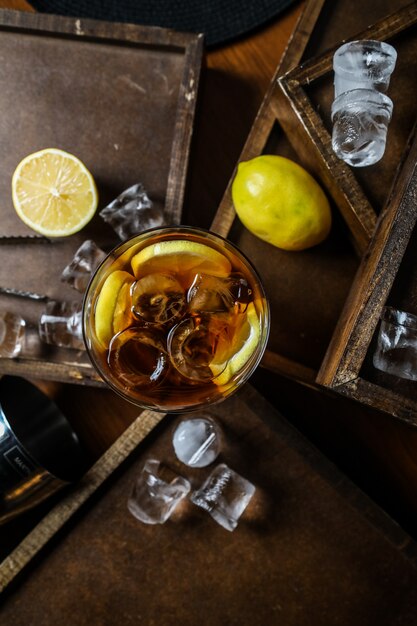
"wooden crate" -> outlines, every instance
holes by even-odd
[[[317,379],[319,383],[349,397],[399,418],[413,425],[417,425],[417,384],[385,373],[374,368],[372,360],[379,330],[379,320],[383,307],[387,304],[417,315],[417,275],[415,259],[417,240],[417,138],[415,138],[386,208],[380,216],[375,234],[360,267]]]
[[[279,95],[276,101],[292,144],[297,149],[303,148],[308,154],[307,160],[314,163],[365,256],[356,277],[315,381],[338,392],[412,423],[417,423],[417,395],[413,385],[380,373],[372,365],[372,357],[378,332],[379,317],[386,302],[396,300],[396,288],[392,286],[402,281],[405,271],[412,273],[410,254],[406,255],[406,247],[414,225],[411,201],[414,192],[416,149],[413,143],[417,86],[415,82],[417,50],[417,5],[413,3],[404,7],[353,37],[355,39],[377,39],[391,42],[398,50],[398,62],[389,93],[394,101],[394,114],[388,137],[387,154],[381,163],[371,168],[351,168],[335,156],[331,148],[330,121],[332,60],[337,45],[321,56],[295,68],[279,79]],[[408,298],[403,298],[404,309],[413,308],[412,280],[409,284]],[[393,186],[384,207],[385,190],[381,195],[381,189],[388,180]],[[369,246],[367,242],[378,222],[378,229]],[[389,163],[398,163],[397,169],[390,167]]]
[[[379,166],[371,168],[352,168],[336,156],[332,149],[330,111],[333,98],[333,57],[339,43],[323,55],[295,68],[278,79],[279,89],[275,105],[278,113],[282,118],[289,138],[295,150],[307,153],[307,158],[322,179],[354,236],[360,252],[364,252],[375,229],[376,217],[381,208],[381,196],[372,189],[385,173],[391,181],[396,169],[388,165],[384,168],[385,163],[401,161],[404,139],[414,122],[413,91],[404,80],[404,73],[413,76],[416,67],[412,62],[417,49],[416,27],[417,19],[417,5],[413,2],[352,37],[355,41],[367,39],[392,42],[398,49],[399,57],[391,87],[389,92],[395,103],[395,111],[393,123],[389,130],[388,156]]]
[[[28,154],[46,147],[56,147],[69,151],[82,159],[95,177],[100,198],[98,211],[128,187],[141,181],[154,204],[164,209],[169,224],[180,224],[203,50],[203,35],[183,34],[164,29],[2,10],[0,14],[0,100],[2,115],[0,126],[0,192],[2,199],[0,210],[0,286],[40,293],[57,300],[81,300],[82,295],[60,281],[61,273],[83,241],[93,239],[103,250],[110,250],[120,241],[114,231],[97,215],[80,233],[51,243],[33,233],[16,215],[11,201],[11,177],[19,161]],[[44,304],[0,295],[0,310],[22,314],[32,331],[30,341],[17,359],[0,358],[0,372],[82,384],[102,385],[85,352],[42,345],[37,337],[37,323]]]
[[[359,0],[350,4],[340,0],[332,4],[324,3],[315,9],[313,34],[299,56],[301,63],[291,69],[284,65],[278,69],[239,160],[244,161],[260,154],[279,154],[293,159],[302,165],[320,181],[327,192],[333,208],[334,226],[328,240],[319,246],[302,252],[292,253],[279,250],[255,238],[237,221],[231,197],[231,180],[212,224],[212,229],[233,240],[248,254],[261,274],[272,308],[272,325],[270,343],[261,364],[270,370],[308,384],[317,384],[317,378],[363,254],[375,229],[378,215],[384,207],[398,172],[398,166],[406,157],[409,135],[415,119],[414,102],[417,95],[413,71],[407,72],[408,60],[415,69],[415,41],[416,5],[403,2],[382,2],[365,7]],[[390,92],[394,100],[396,113],[390,126],[388,147],[384,159],[378,164],[353,175],[352,170],[333,155],[330,145],[330,108],[333,97],[331,62],[334,51],[344,40],[362,37],[393,37],[401,52],[396,73],[392,80]]]
[[[50,540],[66,526],[77,512],[113,473],[131,454],[146,437],[164,418],[165,414],[148,411],[142,411],[125,431],[103,455],[93,465],[80,484],[68,488],[66,492],[57,494],[56,498],[51,499],[37,509],[14,521],[8,528],[14,527],[0,544],[0,593],[22,573],[35,557],[41,553]],[[304,48],[307,44],[309,35],[314,26],[324,0],[309,0],[293,35],[280,67],[288,69],[297,63]],[[79,382],[101,384],[99,380],[94,381],[94,374],[91,368],[88,381],[85,370],[73,377],[72,382]],[[37,375],[47,378],[49,374],[60,380],[60,368],[50,373],[48,364],[44,366],[38,363],[39,369]],[[8,364],[8,372],[11,368],[15,374],[24,371],[23,366],[14,361]],[[191,124],[193,108],[187,110],[188,119]],[[33,19],[45,20],[47,16],[37,16]],[[17,19],[14,14],[8,14],[8,19]],[[198,75],[196,73],[194,86],[197,88]],[[174,39],[182,36],[170,33]],[[70,371],[79,372],[78,366]],[[70,22],[75,29],[76,20]],[[265,113],[269,116],[269,109],[264,108]],[[190,51],[190,61],[195,58]],[[273,124],[271,116],[267,122]],[[109,24],[109,33],[113,30]],[[201,39],[197,50],[200,50]],[[91,29],[93,24],[89,22]]]

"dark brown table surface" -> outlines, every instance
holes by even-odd
[[[290,421],[302,431],[312,442],[410,534],[416,538],[417,504],[417,432],[387,415],[382,415],[330,394],[324,394],[259,369],[250,381]],[[302,7],[302,3],[297,3],[268,26],[229,45],[207,52],[207,69],[203,80],[193,142],[184,220],[208,227],[221,199],[260,104]],[[108,391],[44,382],[43,386],[55,399],[78,429],[93,458],[97,458],[121,433],[137,414],[137,410]],[[33,10],[24,0],[0,0],[0,7]],[[323,620],[323,624],[338,622]]]
[[[65,529],[6,591],[0,611],[0,624],[44,626],[124,625],[201,626],[267,626],[277,624],[284,626],[409,626],[417,621],[417,594],[416,544],[287,423],[249,384],[238,393],[210,410],[223,431],[223,447],[217,462],[223,462],[256,484],[256,491],[233,534],[216,524],[209,515],[186,500],[163,526],[150,526],[139,522],[127,511],[127,501],[142,466],[147,458],[156,458],[190,480],[194,489],[199,487],[213,467],[191,470],[176,460],[171,443],[172,433],[180,417],[171,415],[136,449],[70,522]]]

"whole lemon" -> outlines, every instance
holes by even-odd
[[[321,243],[328,236],[331,226],[331,212],[328,200],[320,186],[305,169],[289,159],[274,155],[263,155],[239,164],[232,186],[232,196],[235,209],[241,221],[253,234],[277,247],[291,251],[303,250]]]

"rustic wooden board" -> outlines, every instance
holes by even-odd
[[[281,115],[290,140],[295,149],[307,151],[309,160],[319,168],[320,175],[342,214],[357,242],[360,252],[364,252],[375,229],[376,215],[380,213],[389,187],[397,170],[391,164],[401,162],[404,145],[415,120],[414,98],[417,94],[417,88],[413,79],[416,69],[415,61],[417,50],[416,26],[417,20],[417,7],[414,2],[355,35],[353,39],[371,39],[391,42],[397,48],[398,60],[389,94],[395,104],[395,111],[389,131],[386,154],[377,165],[367,168],[352,168],[336,156],[331,147],[331,128],[330,111],[333,98],[333,56],[339,44],[322,55],[292,70],[278,80],[279,88],[275,104]],[[383,195],[380,191],[388,183]],[[316,87],[317,81],[321,81],[320,87]]]
[[[90,238],[107,251],[120,241],[114,232],[97,214],[89,225],[76,235],[48,244],[30,240],[13,243],[7,237],[34,234],[16,217],[11,200],[11,178],[16,165],[27,154],[46,147],[60,147],[80,157],[95,177],[100,195],[99,210],[126,188],[141,181],[155,205],[163,207],[169,223],[180,223],[202,57],[203,37],[161,29],[2,10],[0,16],[0,102],[2,113],[0,124],[0,192],[2,199],[0,237],[0,285],[45,294],[51,298],[63,300],[81,300],[81,295],[60,281],[60,274],[82,242]],[[0,371],[67,382],[101,384],[85,353],[45,346],[35,341],[18,359],[0,359]],[[0,311],[9,310],[21,314],[35,329],[43,305],[3,295],[0,299]]]
[[[175,458],[171,443],[172,432],[180,417],[166,418],[156,438],[151,436],[114,474],[79,512],[77,522],[60,535],[46,558],[33,561],[30,568],[6,590],[0,612],[0,622],[21,626],[30,623],[38,626],[96,624],[173,624],[215,626],[226,624],[284,624],[288,626],[311,626],[324,624],[406,626],[417,622],[416,544],[304,439],[249,385],[236,395],[210,410],[224,430],[224,446],[218,462],[224,462],[254,483],[257,491],[233,534],[218,526],[208,514],[187,502],[165,525],[147,526],[137,521],[127,510],[127,500],[135,480],[146,459],[155,457],[191,480],[195,489],[213,467],[190,471]]]
[[[358,0],[353,1],[321,2],[313,8],[315,23],[311,36],[303,39],[298,63],[294,54],[291,58],[293,68],[285,64],[278,68],[238,162],[263,154],[279,154],[295,160],[308,170],[320,181],[327,192],[333,208],[334,226],[328,240],[319,246],[300,253],[288,253],[263,242],[251,235],[236,218],[231,196],[231,185],[235,171],[213,221],[212,229],[233,240],[252,259],[261,275],[271,304],[272,324],[270,342],[261,364],[272,371],[308,384],[314,384],[359,265],[359,259],[369,243],[377,218],[389,196],[401,160],[405,152],[411,126],[414,121],[415,81],[411,84],[415,71],[407,72],[408,60],[415,68],[414,39],[405,28],[403,19],[397,29],[408,33],[401,41],[401,59],[406,54],[391,85],[398,115],[392,121],[389,133],[389,147],[382,162],[361,172],[354,183],[351,171],[345,180],[332,175],[333,162],[325,167],[317,154],[324,148],[320,142],[318,148],[306,133],[301,114],[282,88],[299,84],[293,77],[300,74],[309,85],[315,116],[329,111],[333,95],[332,77],[328,74],[315,80],[315,75],[308,73],[322,58],[329,59],[328,51],[337,48],[342,41],[353,38],[376,22],[409,5],[408,0],[384,1],[364,4]],[[309,124],[311,134],[320,135],[323,123]],[[410,22],[414,20],[415,5],[405,10]]]
[[[416,203],[417,199],[417,139],[415,137],[386,208],[380,216],[377,229],[357,275],[318,376],[318,382],[345,395],[404,420],[413,425],[417,425],[417,384],[378,371],[372,364],[372,357],[379,328],[379,320],[383,307],[387,304],[417,314],[417,286],[415,260],[417,229]]]
[[[0,594],[9,584],[25,567],[83,504],[144,439],[153,428],[164,418],[165,414],[148,411],[142,411],[133,422],[117,440],[100,458],[76,485],[67,488],[64,493],[57,496],[21,518],[7,523],[2,529],[3,539],[0,543],[1,558],[0,571]]]
[[[66,524],[79,508],[126,457],[144,438],[149,431],[162,419],[163,415],[145,411],[133,421],[132,425],[96,463],[87,475],[80,486],[56,497],[35,510],[13,522],[13,530],[0,543],[0,587],[5,588],[45,546],[56,533]],[[317,18],[321,4],[315,0],[309,0],[282,60],[281,67],[288,68],[297,63]],[[69,372],[72,382],[101,385],[101,381],[96,378],[90,364],[72,363]],[[37,361],[36,377],[46,378],[52,377],[56,380],[67,380],[67,364],[54,364],[52,372],[48,363]],[[8,372],[21,375],[23,366],[16,360],[8,363]],[[201,40],[197,39],[197,52],[192,47],[188,57],[190,65],[196,59],[195,55],[201,52]],[[188,118],[188,124],[192,122],[193,109],[184,104]],[[192,84],[197,89],[198,75],[194,75],[194,84],[190,76],[190,83],[185,82],[183,89]],[[170,32],[170,36],[175,40],[183,36]],[[29,281],[25,287],[34,291],[33,283]],[[188,102],[187,94],[196,92],[185,91],[184,99]],[[29,250],[38,244],[27,244]],[[164,33],[157,29],[157,34],[163,37]],[[56,23],[52,19],[52,29],[56,28]],[[88,22],[90,29],[97,24]],[[74,29],[74,21],[69,21],[70,26]],[[183,139],[187,150],[189,144]],[[149,29],[145,29],[143,33],[150,33]],[[36,20],[40,16],[31,16]],[[18,19],[12,12],[13,19]],[[183,116],[182,123],[187,120]],[[197,70],[190,69],[190,73]],[[45,15],[40,20],[44,21]]]

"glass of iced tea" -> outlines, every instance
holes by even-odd
[[[269,332],[269,306],[260,280],[251,263],[233,244],[219,236],[201,229],[186,227],[175,227],[149,230],[124,242],[113,250],[99,266],[90,282],[84,299],[83,320],[84,338],[92,363],[108,385],[126,399],[142,407],[169,412],[192,410],[225,399],[246,381],[259,363],[265,349]]]

